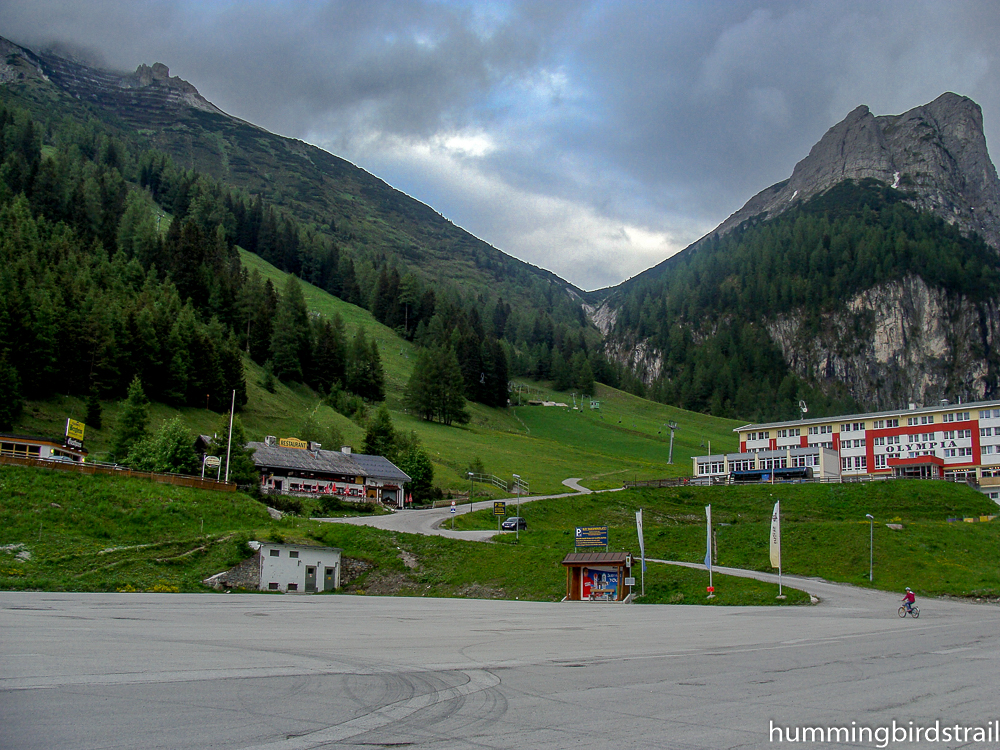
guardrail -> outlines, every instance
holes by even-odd
[[[0,456],[0,464],[52,469],[92,475],[98,474],[131,477],[160,483],[226,492],[234,492],[238,488],[235,483],[193,476],[177,474],[136,471],[128,467],[97,462],[71,462],[9,456]]]

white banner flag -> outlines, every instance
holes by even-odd
[[[781,566],[781,548],[780,525],[780,500],[774,504],[771,522],[770,535],[770,560],[771,566],[780,570]]]
[[[706,506],[707,530],[706,554],[704,562],[706,568],[711,572],[712,568],[712,533],[711,510],[711,505]]]
[[[642,563],[642,570],[645,571],[645,560],[644,543],[643,526],[642,509],[636,510],[636,521],[638,538]]]

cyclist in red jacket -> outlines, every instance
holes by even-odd
[[[910,588],[906,587],[906,592],[902,600],[908,612],[910,612],[915,601],[915,596]]]

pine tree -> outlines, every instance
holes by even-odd
[[[92,387],[88,396],[86,403],[86,407],[87,411],[85,420],[87,425],[95,429],[101,429],[102,425],[102,408],[97,389]]]
[[[0,355],[0,429],[9,430],[21,412],[23,405],[20,388],[20,381],[17,370],[10,361],[9,350],[4,350]]]
[[[453,349],[449,345],[419,350],[413,372],[407,386],[405,398],[406,405],[425,420],[436,420],[448,425],[454,422],[463,423],[468,422],[470,417],[465,409],[464,386],[460,367]]]
[[[111,455],[114,460],[121,461],[127,456],[133,445],[146,437],[149,419],[148,408],[149,403],[139,378],[135,377],[130,384],[127,397],[112,439]]]
[[[572,386],[572,379],[570,367],[557,347],[552,350],[551,367],[551,375],[554,389],[560,391],[566,391]]]
[[[427,454],[417,446],[413,446],[405,451],[400,457],[398,465],[401,470],[411,477],[411,481],[405,484],[404,490],[412,494],[414,503],[422,503],[433,498],[435,494],[433,484],[434,471],[432,462]]]
[[[362,453],[383,456],[391,461],[395,461],[397,457],[396,442],[396,434],[389,411],[385,404],[381,404],[369,423],[362,448]]]
[[[284,288],[283,293],[277,304],[271,341],[271,352],[275,374],[281,379],[287,381],[302,381],[309,364],[309,332],[308,312],[302,290],[296,279],[290,275]]]

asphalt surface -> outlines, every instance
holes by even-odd
[[[485,541],[502,532],[495,530],[451,530],[447,522],[454,516],[476,511],[493,508],[493,500],[485,501],[478,501],[471,504],[467,503],[456,503],[454,514],[449,507],[415,510],[403,510],[388,515],[339,518],[317,518],[313,520],[334,523],[343,523],[368,526],[386,530],[426,535],[436,535],[467,540]],[[579,485],[580,478],[570,478],[561,482],[573,491],[559,494],[530,496],[507,499],[507,516],[515,515],[518,504],[524,505],[539,500],[558,499],[593,492]],[[600,490],[596,492],[610,492],[619,490]]]
[[[897,596],[804,579],[823,600],[816,606],[741,608],[288,595],[192,595],[0,593],[0,748],[22,750],[140,748],[260,748],[270,750],[364,747],[481,748],[753,748],[781,746],[772,730],[805,727],[907,727],[940,724],[984,727],[999,717],[997,668],[1000,657],[1000,607],[922,599],[920,620],[897,618]],[[891,747],[991,747],[998,743],[895,743]],[[802,743],[814,747],[878,747],[874,741],[840,744],[830,741]]]

